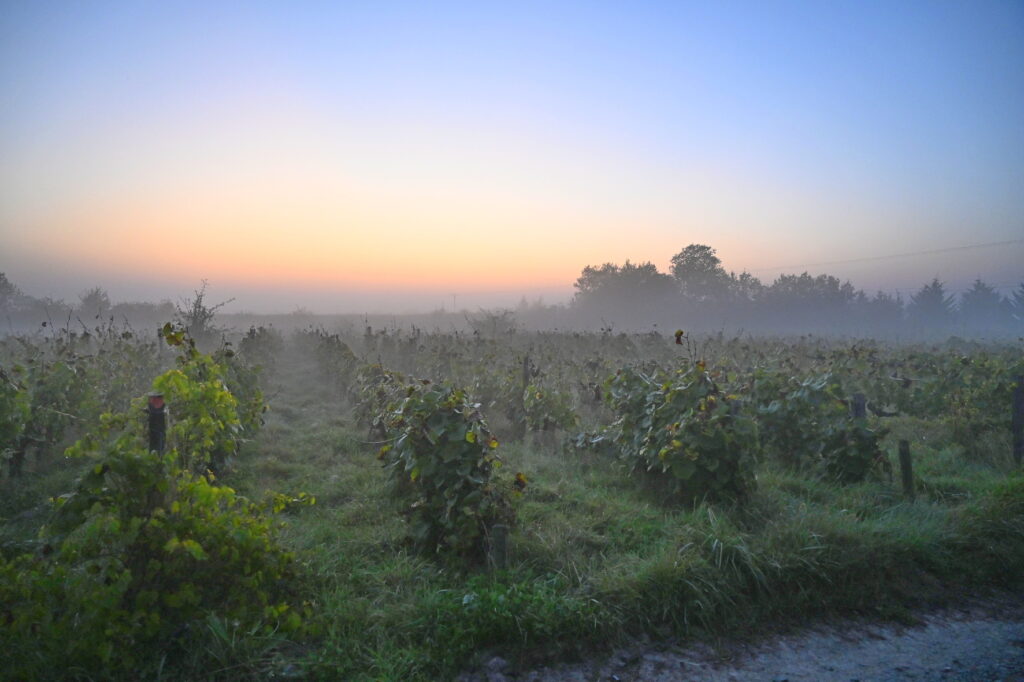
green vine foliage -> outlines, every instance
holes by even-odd
[[[0,561],[0,643],[11,666],[4,671],[16,679],[51,677],[55,661],[64,669],[87,671],[94,677],[124,676],[152,665],[163,652],[201,636],[210,617],[270,636],[302,628],[304,611],[290,591],[296,577],[294,557],[275,542],[271,522],[262,509],[214,480],[212,474],[190,470],[226,449],[239,421],[231,396],[218,381],[223,372],[209,356],[198,354],[156,380],[153,386],[181,401],[212,401],[217,407],[200,411],[184,408],[174,436],[175,447],[163,455],[146,450],[141,397],[129,413],[102,415],[100,426],[68,450],[68,456],[83,459],[88,465],[72,492],[54,500],[51,520],[41,533],[41,551]]]
[[[251,326],[239,342],[239,353],[251,363],[264,367],[269,367],[273,366],[285,347],[284,337],[279,332],[271,326],[261,326]]]
[[[755,375],[755,395],[759,402],[758,415],[762,445],[768,455],[792,470],[817,471],[828,479],[846,483],[863,480],[874,468],[887,466],[879,444],[886,431],[869,428],[865,419],[854,419],[846,402],[840,395],[839,386],[830,374],[801,380],[762,370]]]
[[[508,365],[502,363],[502,359],[496,358],[478,370],[465,372],[467,381],[462,385],[468,386],[473,399],[480,402],[489,414],[502,416],[512,425],[516,438],[521,438],[526,426],[526,417],[524,407],[525,393],[523,389],[520,367],[515,363]]]
[[[162,332],[166,340],[181,350],[177,367],[162,374],[153,383],[154,390],[163,394],[166,403],[170,405],[170,425],[167,432],[168,447],[177,452],[182,467],[198,474],[222,471],[237,453],[241,442],[260,427],[266,406],[258,384],[258,374],[227,347],[212,355],[201,353],[183,331],[167,325]]]
[[[81,414],[82,418],[91,422],[103,411],[122,411],[128,409],[131,401],[150,384],[153,377],[165,368],[159,352],[160,339],[156,337],[143,338],[127,326],[119,327],[112,324],[97,328],[89,336],[94,349],[88,363],[88,383],[97,388],[98,398],[95,412],[91,414]]]
[[[464,390],[424,382],[408,387],[405,397],[395,404],[387,415],[388,433],[394,440],[380,449],[379,455],[389,472],[394,497],[402,503],[414,546],[427,553],[450,552],[460,555],[479,558],[484,552],[484,539],[490,527],[497,522],[509,524],[514,520],[510,499],[517,492],[499,484],[493,473],[502,464],[496,452],[498,445],[479,410],[479,404],[469,402]],[[525,484],[525,478],[518,475],[514,487],[521,489]]]
[[[665,487],[673,498],[684,500],[710,499],[743,500],[756,485],[750,467],[750,457],[757,449],[756,427],[753,420],[738,412],[739,399],[735,396],[725,395],[701,361],[674,373],[647,374],[635,369],[622,369],[610,380],[607,393],[609,405],[617,414],[615,440],[622,458],[632,473],[643,473],[659,485]]]
[[[69,343],[57,342],[52,349],[43,349],[30,353],[23,364],[14,365],[9,376],[23,395],[12,404],[15,410],[7,418],[17,418],[27,404],[27,412],[17,438],[5,445],[2,449],[10,451],[9,468],[12,476],[20,475],[27,451],[32,448],[41,453],[46,453],[63,439],[68,431],[83,414],[96,413],[97,393],[95,385],[91,382],[86,359],[73,350]]]
[[[9,395],[12,391],[18,396],[7,401],[0,396],[0,422],[11,426],[16,422],[21,425],[16,429],[0,427],[0,450],[12,476],[20,475],[28,452],[35,451],[38,463],[60,450],[66,439],[76,437],[105,410],[122,410],[127,408],[130,400],[148,385],[153,375],[159,371],[161,361],[155,340],[140,339],[128,328],[110,324],[79,332],[56,330],[48,337],[11,336],[0,339],[0,381]]]
[[[222,368],[224,385],[236,400],[238,416],[241,427],[239,442],[244,442],[264,425],[264,415],[269,409],[260,386],[261,367],[251,362],[244,356],[235,353],[228,343],[212,354],[215,363]],[[188,360],[179,360],[180,363]]]
[[[13,459],[18,444],[24,431],[30,415],[30,405],[27,392],[17,383],[0,366],[0,462],[9,462]]]
[[[374,437],[385,438],[388,431],[389,413],[394,403],[400,399],[407,384],[407,377],[376,363],[362,366],[358,369],[353,390],[354,413],[357,423],[367,427]]]
[[[329,334],[319,329],[309,333],[315,337],[315,355],[320,366],[326,375],[332,379],[338,386],[347,388],[359,366],[359,360],[348,344],[344,342],[338,334]]]
[[[523,405],[527,428],[531,431],[550,431],[556,429],[570,429],[578,423],[578,418],[573,408],[572,396],[569,392],[546,386],[534,384],[530,384],[524,392]]]
[[[986,354],[980,354],[973,358],[962,357],[954,366],[955,379],[947,395],[947,413],[953,441],[960,446],[968,457],[976,461],[984,450],[984,438],[990,434],[999,433],[1010,434],[1012,396],[1019,376],[1024,375],[1024,357],[1013,363],[1006,363]]]

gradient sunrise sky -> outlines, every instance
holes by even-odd
[[[233,307],[258,311],[406,311],[452,306],[502,305],[526,297],[565,300],[584,265],[650,259],[662,268],[687,243],[715,246],[728,269],[752,271],[767,282],[784,271],[830,272],[867,289],[912,291],[936,275],[955,289],[980,276],[1006,293],[1024,278],[1024,2],[1007,1],[618,3],[52,2],[6,0],[0,7],[0,270],[29,293],[73,300],[79,291],[100,284],[115,301],[180,297],[208,278],[213,298],[238,297]]]

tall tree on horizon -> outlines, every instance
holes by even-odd
[[[853,303],[859,317],[858,324],[864,329],[875,329],[879,328],[889,331],[895,331],[904,321],[904,305],[901,296],[888,294],[882,291],[877,291],[874,297],[868,297],[863,291],[859,291]]]
[[[19,288],[8,279],[5,273],[0,272],[0,310],[8,310],[12,309],[19,298],[23,295]]]
[[[923,286],[917,293],[911,296],[911,301],[907,309],[908,317],[914,322],[928,326],[947,326],[952,322],[955,312],[953,297],[946,294],[945,285],[935,277],[932,282]]]
[[[676,284],[671,276],[660,272],[655,265],[649,262],[634,264],[627,260],[622,266],[606,263],[600,267],[586,266],[574,285],[577,291],[572,301],[572,306],[588,315],[606,317],[610,320],[619,319],[634,323],[646,323],[651,315],[664,308],[677,294]]]
[[[1024,324],[1024,282],[1021,282],[1017,289],[1013,291],[1012,295],[1008,299],[1011,311],[1011,316],[1020,324]]]
[[[109,296],[106,291],[99,286],[95,286],[79,294],[79,299],[78,314],[88,319],[92,319],[105,317],[109,312],[112,306]]]
[[[979,278],[974,281],[971,288],[961,294],[959,308],[961,319],[965,325],[973,329],[988,329],[1000,325],[1003,321],[1005,310],[1002,298],[994,288],[986,284]]]
[[[716,250],[710,246],[699,244],[690,244],[671,258],[671,272],[676,281],[683,296],[694,301],[721,300],[725,299],[729,291],[730,277],[721,264],[721,260],[716,256]]]
[[[745,270],[738,275],[733,272],[729,274],[729,289],[733,302],[751,303],[757,301],[764,295],[765,285],[756,277]]]

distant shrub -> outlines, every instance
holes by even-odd
[[[754,486],[749,457],[757,448],[756,430],[753,420],[736,412],[738,398],[721,391],[701,361],[672,374],[660,373],[649,375],[634,369],[622,369],[609,381],[608,403],[618,416],[614,426],[618,429],[616,440],[622,458],[632,473],[640,473],[667,487],[672,496],[682,499],[744,499]]]
[[[391,443],[382,447],[379,454],[389,471],[394,496],[402,502],[414,545],[425,552],[451,551],[466,556],[481,556],[484,550],[483,541],[490,526],[497,522],[509,523],[514,519],[509,494],[493,477],[494,470],[502,464],[496,452],[499,443],[491,433],[476,403],[470,403],[463,390],[421,382],[408,387],[405,397],[395,403],[387,414],[386,422]],[[525,478],[518,474],[516,482],[520,487],[525,485]]]
[[[572,397],[570,393],[556,388],[538,384],[529,384],[524,393],[523,405],[527,428],[531,431],[550,431],[557,428],[562,429],[567,429],[576,425],[578,418],[572,406]]]
[[[259,327],[251,326],[239,342],[239,353],[250,362],[263,366],[272,366],[277,358],[284,350],[284,339],[280,332],[273,328],[260,325]]]
[[[827,374],[801,381],[778,373],[770,374],[761,370],[755,377],[755,397],[759,400],[758,417],[762,445],[766,454],[790,469],[814,471],[839,482],[862,481],[875,466],[881,466],[884,461],[880,446],[884,431],[869,428],[864,419],[854,419],[846,402],[839,393],[838,384]]]
[[[316,340],[315,355],[319,365],[329,379],[339,386],[347,389],[359,365],[359,360],[349,346],[341,338],[338,334],[328,334],[321,330],[315,330],[311,333]]]
[[[356,422],[366,426],[375,437],[384,438],[387,432],[387,423],[389,419],[389,413],[395,402],[399,400],[407,384],[407,378],[402,374],[375,363],[360,367],[356,374],[356,380],[352,389]]]

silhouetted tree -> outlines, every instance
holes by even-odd
[[[959,307],[961,318],[965,325],[973,329],[990,329],[1003,324],[1005,311],[1002,298],[994,288],[984,283],[980,279],[976,279],[971,288],[961,294]]]
[[[118,320],[127,320],[133,325],[154,325],[159,326],[175,318],[176,312],[174,304],[168,300],[164,300],[158,303],[144,302],[123,302],[115,304],[110,311],[110,315]]]
[[[738,275],[730,272],[728,286],[731,299],[738,302],[755,302],[762,298],[766,288],[759,279],[748,272],[744,271]]]
[[[1024,283],[1023,281],[1012,294],[1010,299],[1011,313],[1014,319],[1020,324],[1024,324]]]
[[[898,293],[894,296],[878,291],[875,296],[869,302],[868,306],[869,314],[866,320],[888,327],[895,327],[903,322],[904,314],[904,304]]]
[[[589,317],[606,316],[631,323],[648,322],[650,315],[669,303],[678,290],[672,276],[659,272],[651,262],[633,264],[627,260],[622,266],[607,263],[599,267],[586,266],[573,286],[577,289],[572,304],[576,309],[585,312]]]
[[[786,324],[797,322],[804,324],[811,323],[831,323],[846,316],[857,292],[850,282],[841,282],[838,278],[824,274],[813,277],[805,272],[800,275],[780,275],[765,292],[765,299],[773,313],[782,317],[779,321]]]
[[[722,266],[714,248],[699,244],[690,244],[671,258],[671,271],[684,297],[696,301],[725,299],[729,290],[730,278]]]
[[[915,323],[928,326],[945,326],[950,324],[954,316],[955,310],[952,296],[947,296],[944,285],[936,277],[932,282],[924,286],[915,294],[911,296],[911,301],[907,310],[908,317]]]
[[[799,275],[780,275],[771,286],[771,295],[788,298],[793,301],[806,302],[826,303],[840,305],[848,303],[852,300],[856,292],[854,288],[850,282],[842,282],[836,277],[824,274],[813,277],[806,272]]]
[[[208,282],[204,278],[201,282],[201,287],[195,291],[192,300],[182,300],[176,307],[175,322],[183,326],[196,341],[209,341],[223,334],[225,330],[213,324],[214,317],[219,309],[235,300],[232,298],[211,306],[206,304],[205,297],[207,293]]]
[[[5,273],[0,272],[0,311],[9,311],[13,309],[18,301],[22,296],[22,293],[18,287],[9,281]]]
[[[88,319],[92,319],[104,317],[108,314],[111,308],[111,303],[108,294],[100,286],[96,286],[78,295],[80,301],[77,311],[80,317]]]

